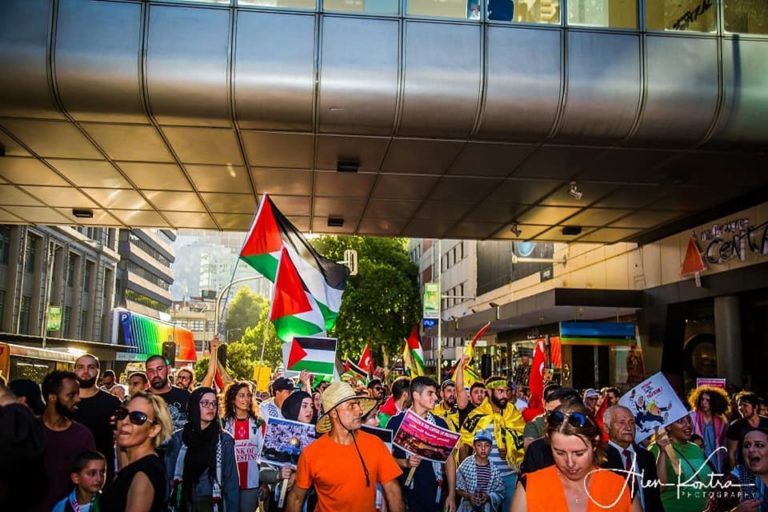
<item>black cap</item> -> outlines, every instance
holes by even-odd
[[[8,386],[17,397],[24,397],[28,405],[37,416],[43,413],[45,409],[45,403],[42,396],[42,392],[40,386],[32,380],[26,379],[19,379],[12,381]]]
[[[293,381],[287,378],[283,377],[279,377],[273,381],[272,386],[273,392],[284,390],[288,390],[293,391],[295,388]]]

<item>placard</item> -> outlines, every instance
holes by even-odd
[[[686,409],[664,375],[659,372],[646,379],[621,397],[619,404],[629,408],[634,417],[636,428],[635,442],[639,443],[656,432],[659,427],[666,427],[689,413]]]
[[[315,429],[315,425],[271,417],[267,420],[267,426],[261,454],[261,462],[277,466],[287,466],[296,467],[300,455],[303,449],[316,440],[317,436]]]
[[[406,413],[393,439],[393,444],[403,450],[417,455],[425,459],[437,462],[445,462],[450,456],[460,439],[460,434],[435,425],[422,418],[409,409]]]

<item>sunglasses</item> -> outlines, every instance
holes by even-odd
[[[564,422],[566,422],[570,425],[576,428],[582,428],[588,423],[593,423],[591,416],[578,412],[565,413],[557,410],[552,412],[546,417],[551,426],[555,427],[560,425]]]
[[[115,411],[115,417],[117,421],[121,421],[127,417],[133,425],[140,426],[144,424],[148,421],[153,424],[157,422],[153,421],[150,421],[147,415],[140,411],[130,411],[122,406]]]

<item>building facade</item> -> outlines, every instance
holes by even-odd
[[[117,306],[148,316],[168,320],[172,302],[170,288],[174,281],[171,266],[175,259],[173,244],[176,237],[173,231],[156,229],[120,229],[118,252],[120,256],[117,279]]]

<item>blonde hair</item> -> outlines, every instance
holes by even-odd
[[[129,403],[138,398],[146,400],[152,408],[154,417],[155,424],[159,425],[161,429],[157,436],[152,439],[153,448],[157,448],[168,440],[171,436],[173,432],[173,425],[167,404],[164,399],[156,395],[142,391],[138,391],[130,398]]]

